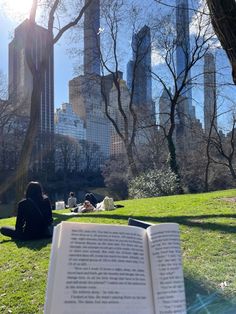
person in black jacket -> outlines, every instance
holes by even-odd
[[[93,207],[97,207],[96,206],[98,202],[96,198],[93,193],[86,193],[85,197],[85,201],[89,201],[92,205]]]
[[[49,199],[43,194],[41,186],[39,182],[30,182],[27,187],[26,194],[24,199],[18,203],[18,210],[15,228],[9,227],[1,227],[0,231],[3,235],[22,240],[30,240],[53,236],[49,231],[51,225],[53,221],[51,207]]]

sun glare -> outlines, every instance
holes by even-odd
[[[29,15],[32,3],[32,0],[9,0],[5,1],[5,9],[7,16],[13,19],[23,18],[27,18]]]

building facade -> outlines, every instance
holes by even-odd
[[[97,144],[105,158],[109,158],[110,146],[110,123],[105,115],[105,111],[104,104],[101,92],[101,77],[96,75],[91,76],[80,76],[76,77],[69,82],[69,100],[72,105],[73,110],[82,120],[86,128],[86,140],[91,143]]]
[[[216,127],[217,130],[217,106],[216,101],[217,103],[216,94],[216,71],[215,58],[213,54],[209,52],[207,52],[204,57],[204,126],[205,132],[208,136],[212,125],[212,131],[214,132]]]
[[[125,125],[124,118],[122,114],[118,108],[118,93],[117,89],[113,83],[113,85],[109,94],[109,113],[112,118],[115,122],[120,132],[124,134],[125,130]],[[127,117],[129,130],[128,131],[131,137],[132,129],[132,118],[131,113],[129,109],[130,95],[129,90],[124,80],[120,80],[120,101],[122,105],[122,109],[126,117]],[[111,151],[110,151],[112,156],[116,156],[121,154],[125,154],[125,148],[124,143],[121,138],[118,134],[113,126],[112,125],[111,138]]]
[[[33,85],[33,78],[26,59],[26,52],[30,51],[32,59],[37,71],[43,71],[42,76],[42,84],[37,88],[41,88],[39,96],[40,98],[40,113],[38,129],[32,160],[34,161],[35,169],[43,168],[45,165],[52,162],[53,141],[54,127],[54,72],[53,51],[53,47],[49,48],[48,43],[50,39],[50,35],[46,29],[36,24],[37,23],[32,24],[29,20],[24,20],[15,30],[13,39],[9,45],[9,100],[17,109],[17,115],[22,117],[22,121],[30,117],[31,96]],[[43,60],[46,66],[39,68]],[[30,42],[29,39],[29,33],[30,35]]]
[[[133,102],[136,107],[142,111],[143,118],[146,114],[146,118],[150,121],[155,121],[155,105],[152,99],[152,90],[151,67],[151,37],[150,28],[145,25],[139,32],[133,35],[132,42],[132,51],[133,53],[132,60],[129,61],[127,65],[127,86],[132,93],[132,85],[133,87]]]
[[[9,98],[12,103],[19,108],[19,114],[29,117],[30,115],[31,94],[33,85],[32,79],[32,75],[27,64],[26,58],[27,40],[28,31],[33,32],[34,36],[31,36],[35,39],[29,43],[33,61],[37,68],[42,60],[43,56],[43,52],[48,42],[49,36],[48,30],[36,24],[32,27],[29,23],[29,20],[26,20],[18,26],[15,30],[13,39],[9,45]],[[47,66],[43,77],[42,88],[40,97],[41,101],[40,110],[40,122],[39,129],[40,133],[54,133],[54,75],[53,52],[53,47],[49,52]]]
[[[78,115],[74,113],[72,109],[72,105],[68,103],[63,103],[61,107],[56,110],[55,117],[55,133],[67,136],[77,140],[85,140],[86,138],[86,129],[82,120]]]
[[[100,0],[93,0],[89,7],[85,10],[84,17],[84,75],[100,75],[100,38],[99,34],[100,22]],[[89,2],[86,0],[85,4]]]
[[[189,23],[189,9],[188,0],[176,0],[176,36],[177,36],[176,40],[177,44],[176,51],[176,57],[177,79],[177,84],[179,89],[183,84],[184,86],[182,96],[187,99],[187,105],[185,114],[190,118],[193,119],[195,118],[195,109],[192,103],[192,95],[191,78],[191,74],[189,69],[185,79],[186,73],[186,69],[188,68],[190,60],[190,46]],[[182,81],[186,79],[186,83]]]
[[[101,152],[105,159],[109,157],[110,153],[110,138],[111,134],[110,129],[110,123],[105,115],[105,111],[101,88],[100,63],[100,38],[99,34],[100,24],[100,0],[94,0],[89,6],[84,15],[84,75],[81,75],[74,78],[69,82],[69,101],[72,105],[73,110],[82,120],[86,128],[86,141],[91,144],[97,144]]]

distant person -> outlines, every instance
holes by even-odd
[[[91,201],[85,200],[81,208],[80,209],[81,212],[84,213],[91,212],[95,210],[95,207],[89,202]]]
[[[73,208],[77,207],[77,198],[75,197],[73,192],[71,192],[70,191],[69,196],[67,203],[68,204],[67,207],[69,208]]]
[[[96,208],[96,206],[98,202],[96,198],[93,193],[87,193],[85,196],[85,202],[86,200],[89,201],[92,205],[92,206]]]
[[[48,197],[43,194],[41,186],[39,182],[33,182],[33,181],[28,184],[26,191],[25,198],[18,203],[18,211],[16,221],[15,228],[11,227],[1,227],[0,231],[3,235],[11,237],[15,239],[24,240],[30,240],[48,237],[51,237],[53,228],[52,225],[53,220],[52,215],[51,205]]]

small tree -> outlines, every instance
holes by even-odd
[[[133,198],[137,198],[154,197],[161,196],[170,195],[178,193],[179,189],[179,181],[175,173],[174,173],[169,169],[165,169],[159,170],[153,169],[155,170],[150,170],[138,176],[132,180],[129,184],[129,196]]]

